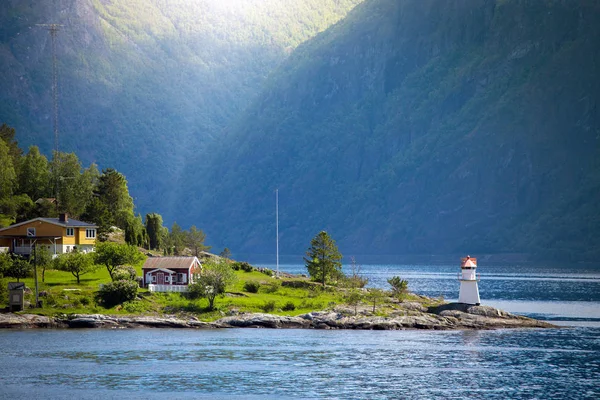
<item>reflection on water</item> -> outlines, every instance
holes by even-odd
[[[54,398],[126,397],[131,398],[206,397],[217,398],[434,398],[440,397],[533,398],[596,398],[599,394],[597,383],[600,378],[600,331],[587,328],[577,329],[434,332],[424,331],[344,331],[243,329],[202,331],[186,330],[92,330],[74,331],[0,332],[0,346],[6,350],[0,357],[0,394],[4,397],[18,393],[24,398],[33,395]]]

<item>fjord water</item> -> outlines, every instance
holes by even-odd
[[[199,330],[146,329],[134,330],[72,330],[0,331],[0,398],[48,397],[53,398],[357,398],[365,399],[394,398],[485,398],[600,399],[600,329],[599,322],[600,270],[592,267],[577,266],[568,268],[526,267],[497,267],[481,268],[480,290],[483,304],[505,304],[509,310],[540,317],[575,327],[541,330],[454,331],[344,331],[251,329]],[[456,266],[412,266],[389,265],[362,267],[374,286],[385,286],[386,277],[397,275],[407,278],[413,291],[426,295],[456,298],[458,289]],[[303,272],[299,266],[283,266],[282,271]]]

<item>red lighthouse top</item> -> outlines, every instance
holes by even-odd
[[[461,259],[461,268],[466,269],[475,269],[477,266],[477,259],[473,257],[468,256],[466,257]]]

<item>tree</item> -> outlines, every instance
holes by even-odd
[[[51,172],[57,198],[59,212],[66,213],[77,218],[84,212],[86,207],[93,195],[93,188],[95,176],[97,176],[97,169],[93,164],[83,175],[81,172],[81,164],[77,156],[73,153],[55,152],[54,157],[51,163]]]
[[[367,294],[367,300],[373,304],[373,307],[372,312],[375,313],[377,303],[382,303],[385,297],[385,294],[383,290],[376,288],[369,288]]]
[[[125,229],[128,218],[134,215],[134,205],[133,200],[129,193],[126,179],[124,175],[113,169],[109,168],[104,170],[99,178],[97,193],[101,202],[105,204],[109,212],[113,219],[111,223],[123,229]]]
[[[162,243],[163,220],[161,215],[156,213],[146,214],[145,225],[149,240],[149,248],[153,250],[160,250]]]
[[[202,230],[199,230],[193,225],[187,233],[186,238],[186,245],[191,249],[193,253],[197,258],[202,251],[210,250],[210,246],[205,246],[204,243],[206,236]]]
[[[312,279],[323,284],[324,288],[327,281],[337,278],[342,275],[341,266],[341,262],[342,256],[338,250],[334,240],[324,230],[311,239],[311,245],[307,251],[304,260],[308,271]]]
[[[390,285],[392,288],[392,295],[395,297],[400,297],[406,293],[408,289],[408,281],[402,279],[398,276],[394,276],[390,278],[387,281]]]
[[[16,175],[18,175],[19,162],[22,154],[22,149],[18,146],[18,142],[14,139],[16,135],[16,130],[3,123],[0,127],[0,142],[4,142],[8,149],[8,153],[12,161],[13,167],[14,165]]]
[[[12,259],[10,255],[8,253],[0,252],[0,278],[6,276],[8,271],[12,264]]]
[[[126,243],[132,245],[140,247],[144,245],[143,241],[144,233],[145,228],[140,215],[136,216],[130,216],[127,220],[125,228],[125,239]]]
[[[172,247],[175,255],[181,255],[185,247],[186,234],[176,222],[174,222],[171,228],[169,235],[170,244]]]
[[[16,278],[18,283],[22,278],[30,277],[32,270],[32,266],[25,258],[18,257],[13,258],[11,263],[7,270],[5,271],[5,275],[9,277]]]
[[[30,146],[27,154],[21,160],[21,165],[19,175],[19,191],[27,195],[34,201],[40,198],[50,197],[51,193],[51,176],[49,167],[49,163],[46,157],[40,153],[38,146]]]
[[[229,263],[219,260],[208,260],[202,265],[202,269],[194,275],[195,282],[190,287],[190,291],[193,296],[203,297],[207,299],[209,303],[209,310],[213,310],[216,296],[224,295],[227,286],[233,284],[236,277],[234,272]]]
[[[85,274],[95,270],[99,267],[94,262],[93,254],[87,254],[76,252],[61,254],[53,260],[53,265],[55,269],[63,271],[70,272],[76,279],[78,284],[80,284],[80,277]]]
[[[354,307],[354,315],[357,315],[357,308],[361,301],[363,297],[362,292],[358,289],[354,288],[347,291],[345,297],[345,302],[349,305]]]
[[[230,259],[231,257],[231,253],[230,251],[226,246],[223,251],[219,254],[220,256],[226,259]]]
[[[51,265],[52,261],[52,256],[49,250],[44,246],[39,246],[39,245],[35,247],[35,263],[42,268],[42,282],[45,282],[45,272],[47,267]]]
[[[111,242],[103,242],[97,244],[95,253],[94,254],[96,263],[104,265],[107,269],[112,280],[114,280],[113,275],[115,268],[122,265],[131,264],[135,264],[141,261],[144,258],[135,246],[119,244]]]
[[[108,210],[105,204],[96,197],[93,197],[86,207],[85,212],[81,216],[81,220],[87,222],[92,223],[98,226],[97,233],[99,240],[105,240],[110,229],[112,219]]]
[[[16,187],[17,180],[17,176],[15,170],[12,158],[10,154],[10,149],[4,141],[0,140],[0,199],[6,198],[12,195]]]

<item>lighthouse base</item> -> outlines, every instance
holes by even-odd
[[[460,285],[460,289],[458,302],[461,303],[476,305],[480,305],[480,300],[477,281],[473,281],[461,280]]]

